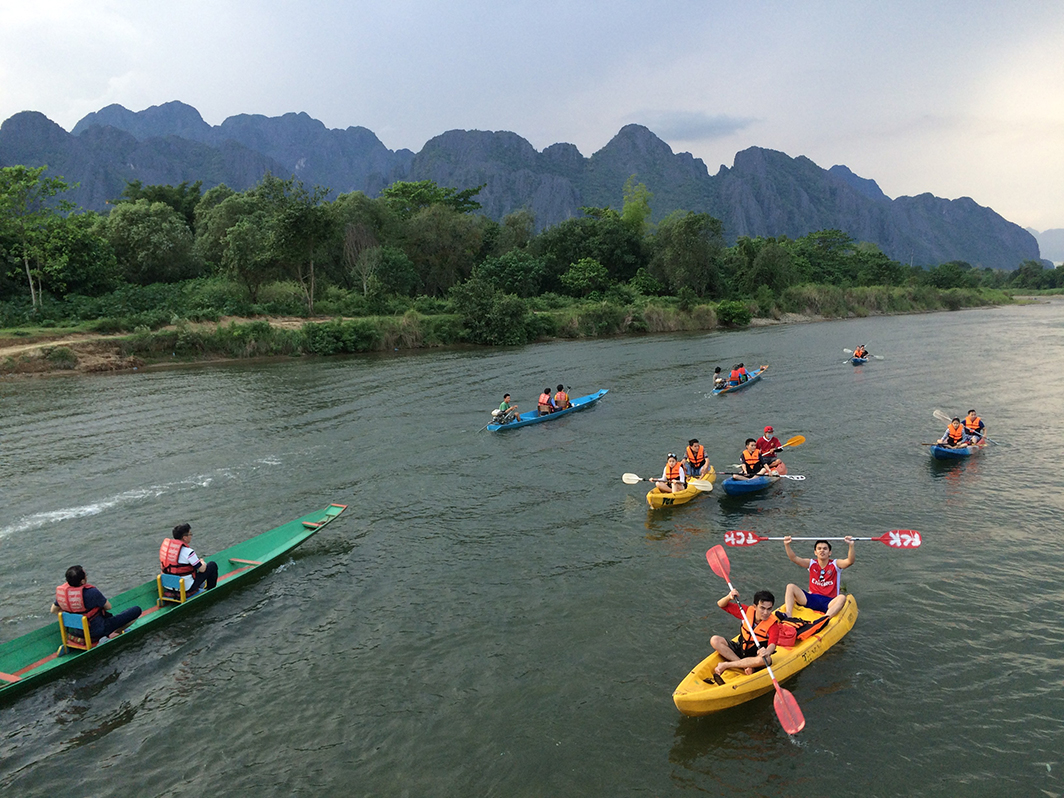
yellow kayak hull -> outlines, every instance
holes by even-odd
[[[646,497],[647,503],[651,509],[660,509],[680,505],[688,502],[696,496],[703,492],[688,485],[683,491],[671,493],[662,492],[654,488],[649,491]],[[716,473],[712,465],[709,472],[705,476],[696,478],[713,483],[716,478]]]
[[[673,700],[678,710],[686,716],[705,716],[743,703],[775,690],[767,669],[762,668],[749,675],[733,668],[722,673],[723,685],[716,684],[713,679],[713,669],[722,659],[715,651],[695,667],[684,679],[673,693]],[[848,594],[843,610],[820,632],[790,648],[778,647],[772,658],[772,667],[779,682],[783,682],[800,671],[820,656],[849,632],[857,618],[858,610],[855,598]],[[802,607],[795,607],[795,616],[804,620],[814,620],[822,615]]]

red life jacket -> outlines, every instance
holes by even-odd
[[[569,404],[569,397],[564,391],[560,391],[555,394],[554,399],[555,404],[559,409],[563,409]]]
[[[729,382],[736,384],[738,384],[740,380],[741,376],[741,372],[737,369],[733,369],[730,374],[729,378]]]
[[[777,623],[777,619],[771,613],[768,619],[755,624],[755,618],[756,606],[746,606],[745,613],[750,625],[753,629],[758,642],[763,645],[767,645],[771,627]],[[746,624],[743,624],[741,633],[743,641],[749,643],[751,640]]]
[[[551,398],[549,393],[542,393],[538,399],[538,406],[545,406],[549,407],[551,403]]]
[[[706,460],[704,451],[704,447],[699,444],[694,447],[688,446],[686,451],[688,462],[696,469],[700,469],[704,464]]]
[[[681,464],[678,461],[674,466],[670,466],[667,462],[665,469],[665,479],[672,481],[679,481],[682,470]]]
[[[85,615],[90,621],[103,612],[103,607],[96,607],[89,609],[85,608],[83,593],[84,589],[94,587],[93,585],[87,584],[77,587],[72,587],[65,582],[56,587],[55,597],[55,603],[65,612]]]
[[[181,550],[185,545],[182,540],[170,537],[164,540],[160,547],[159,553],[160,567],[163,573],[172,574],[183,576],[193,574],[196,570],[196,566],[186,563],[179,563],[178,560]]]

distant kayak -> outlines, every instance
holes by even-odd
[[[868,362],[868,358],[864,357],[852,357],[851,361],[854,366],[862,365]]]
[[[718,395],[737,391],[748,387],[758,381],[769,366],[763,365],[759,370],[749,373],[748,378],[745,382],[741,382],[737,385],[730,385],[723,388],[712,390],[713,395]]]
[[[674,704],[686,716],[705,716],[741,704],[773,691],[774,686],[767,670],[762,668],[749,675],[734,669],[727,670],[719,677],[724,684],[718,684],[713,677],[714,667],[721,662],[720,654],[715,652],[700,663],[686,676],[673,693]],[[799,672],[845,636],[854,626],[858,613],[855,597],[849,595],[840,613],[828,622],[825,627],[791,647],[778,647],[770,660],[778,681],[782,682]],[[795,616],[806,622],[824,617],[802,606],[795,606]]]
[[[668,493],[653,489],[647,493],[646,500],[651,509],[660,509],[680,505],[688,502],[700,493],[705,492],[688,485],[683,491]],[[716,478],[716,473],[712,466],[705,476],[696,478],[713,483]]]
[[[508,430],[535,424],[556,420],[569,414],[586,408],[592,405],[602,398],[609,390],[603,389],[596,393],[572,399],[568,408],[547,414],[541,415],[537,409],[523,413],[516,419],[505,424],[492,423],[487,425],[486,429],[490,431]]]
[[[949,447],[937,444],[930,447],[930,453],[933,458],[939,460],[953,460],[966,458],[982,450],[987,445],[985,440],[978,443],[964,447]]]

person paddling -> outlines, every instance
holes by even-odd
[[[782,460],[774,455],[782,446],[781,442],[774,435],[773,427],[770,425],[765,427],[763,434],[756,442],[756,446],[767,463],[770,469],[778,469],[782,464]]]
[[[686,488],[686,479],[684,470],[675,454],[670,452],[667,456],[667,462],[663,471],[662,477],[658,479],[651,478],[649,481],[654,482],[658,491],[666,493],[680,492]]]
[[[745,447],[741,453],[741,465],[743,469],[743,473],[735,475],[735,478],[740,479],[751,478],[763,475],[768,475],[773,473],[770,469],[761,452],[758,448],[755,439],[749,437],[745,443]]]
[[[967,414],[963,422],[966,433],[977,442],[982,440],[985,436],[985,425],[974,409],[970,409]]]
[[[856,347],[853,357],[858,358],[863,358],[867,359],[869,355],[865,345],[861,344]]]
[[[755,670],[771,663],[771,656],[776,648],[780,630],[777,618],[773,614],[775,599],[771,592],[763,590],[754,594],[752,606],[740,604],[738,590],[733,589],[718,601],[718,606],[741,621],[745,614],[754,633],[752,638],[745,624],[742,624],[739,641],[730,640],[718,635],[711,636],[710,645],[720,654],[722,661],[714,667],[714,674],[718,676],[728,669],[739,669],[750,675]]]
[[[699,443],[698,439],[690,439],[683,462],[688,477],[701,477],[706,475],[710,469],[710,465],[703,446]]]
[[[958,448],[966,446],[970,442],[970,438],[960,420],[959,417],[954,417],[951,421],[944,434],[938,441],[939,444],[952,448]]]

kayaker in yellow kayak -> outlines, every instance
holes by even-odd
[[[792,562],[808,570],[809,580],[807,592],[793,584],[787,584],[784,615],[789,619],[792,614],[796,603],[815,611],[824,613],[830,618],[838,614],[844,605],[846,597],[841,591],[841,570],[849,567],[855,562],[855,546],[853,537],[847,536],[843,537],[849,547],[847,557],[841,560],[831,559],[832,548],[830,542],[821,539],[814,543],[815,559],[797,557],[791,547],[791,536],[784,536],[783,541],[787,555]]]
[[[757,639],[751,638],[745,624],[741,624],[741,635],[738,642],[718,635],[711,637],[710,644],[720,655],[723,661],[714,667],[714,673],[719,676],[723,671],[730,669],[743,670],[747,675],[771,662],[771,655],[775,651],[779,633],[779,623],[772,611],[776,600],[771,592],[763,590],[754,594],[754,604],[749,606],[740,604],[738,590],[733,589],[717,602],[719,607],[741,621],[745,613]]]
[[[676,455],[670,452],[667,456],[667,462],[663,471],[662,477],[658,479],[651,478],[649,481],[655,483],[657,490],[666,493],[673,493],[683,491],[686,487],[686,481],[684,468],[680,464]]]
[[[685,457],[682,462],[688,477],[703,477],[708,473],[711,467],[704,449],[697,439],[691,439],[686,449]]]

